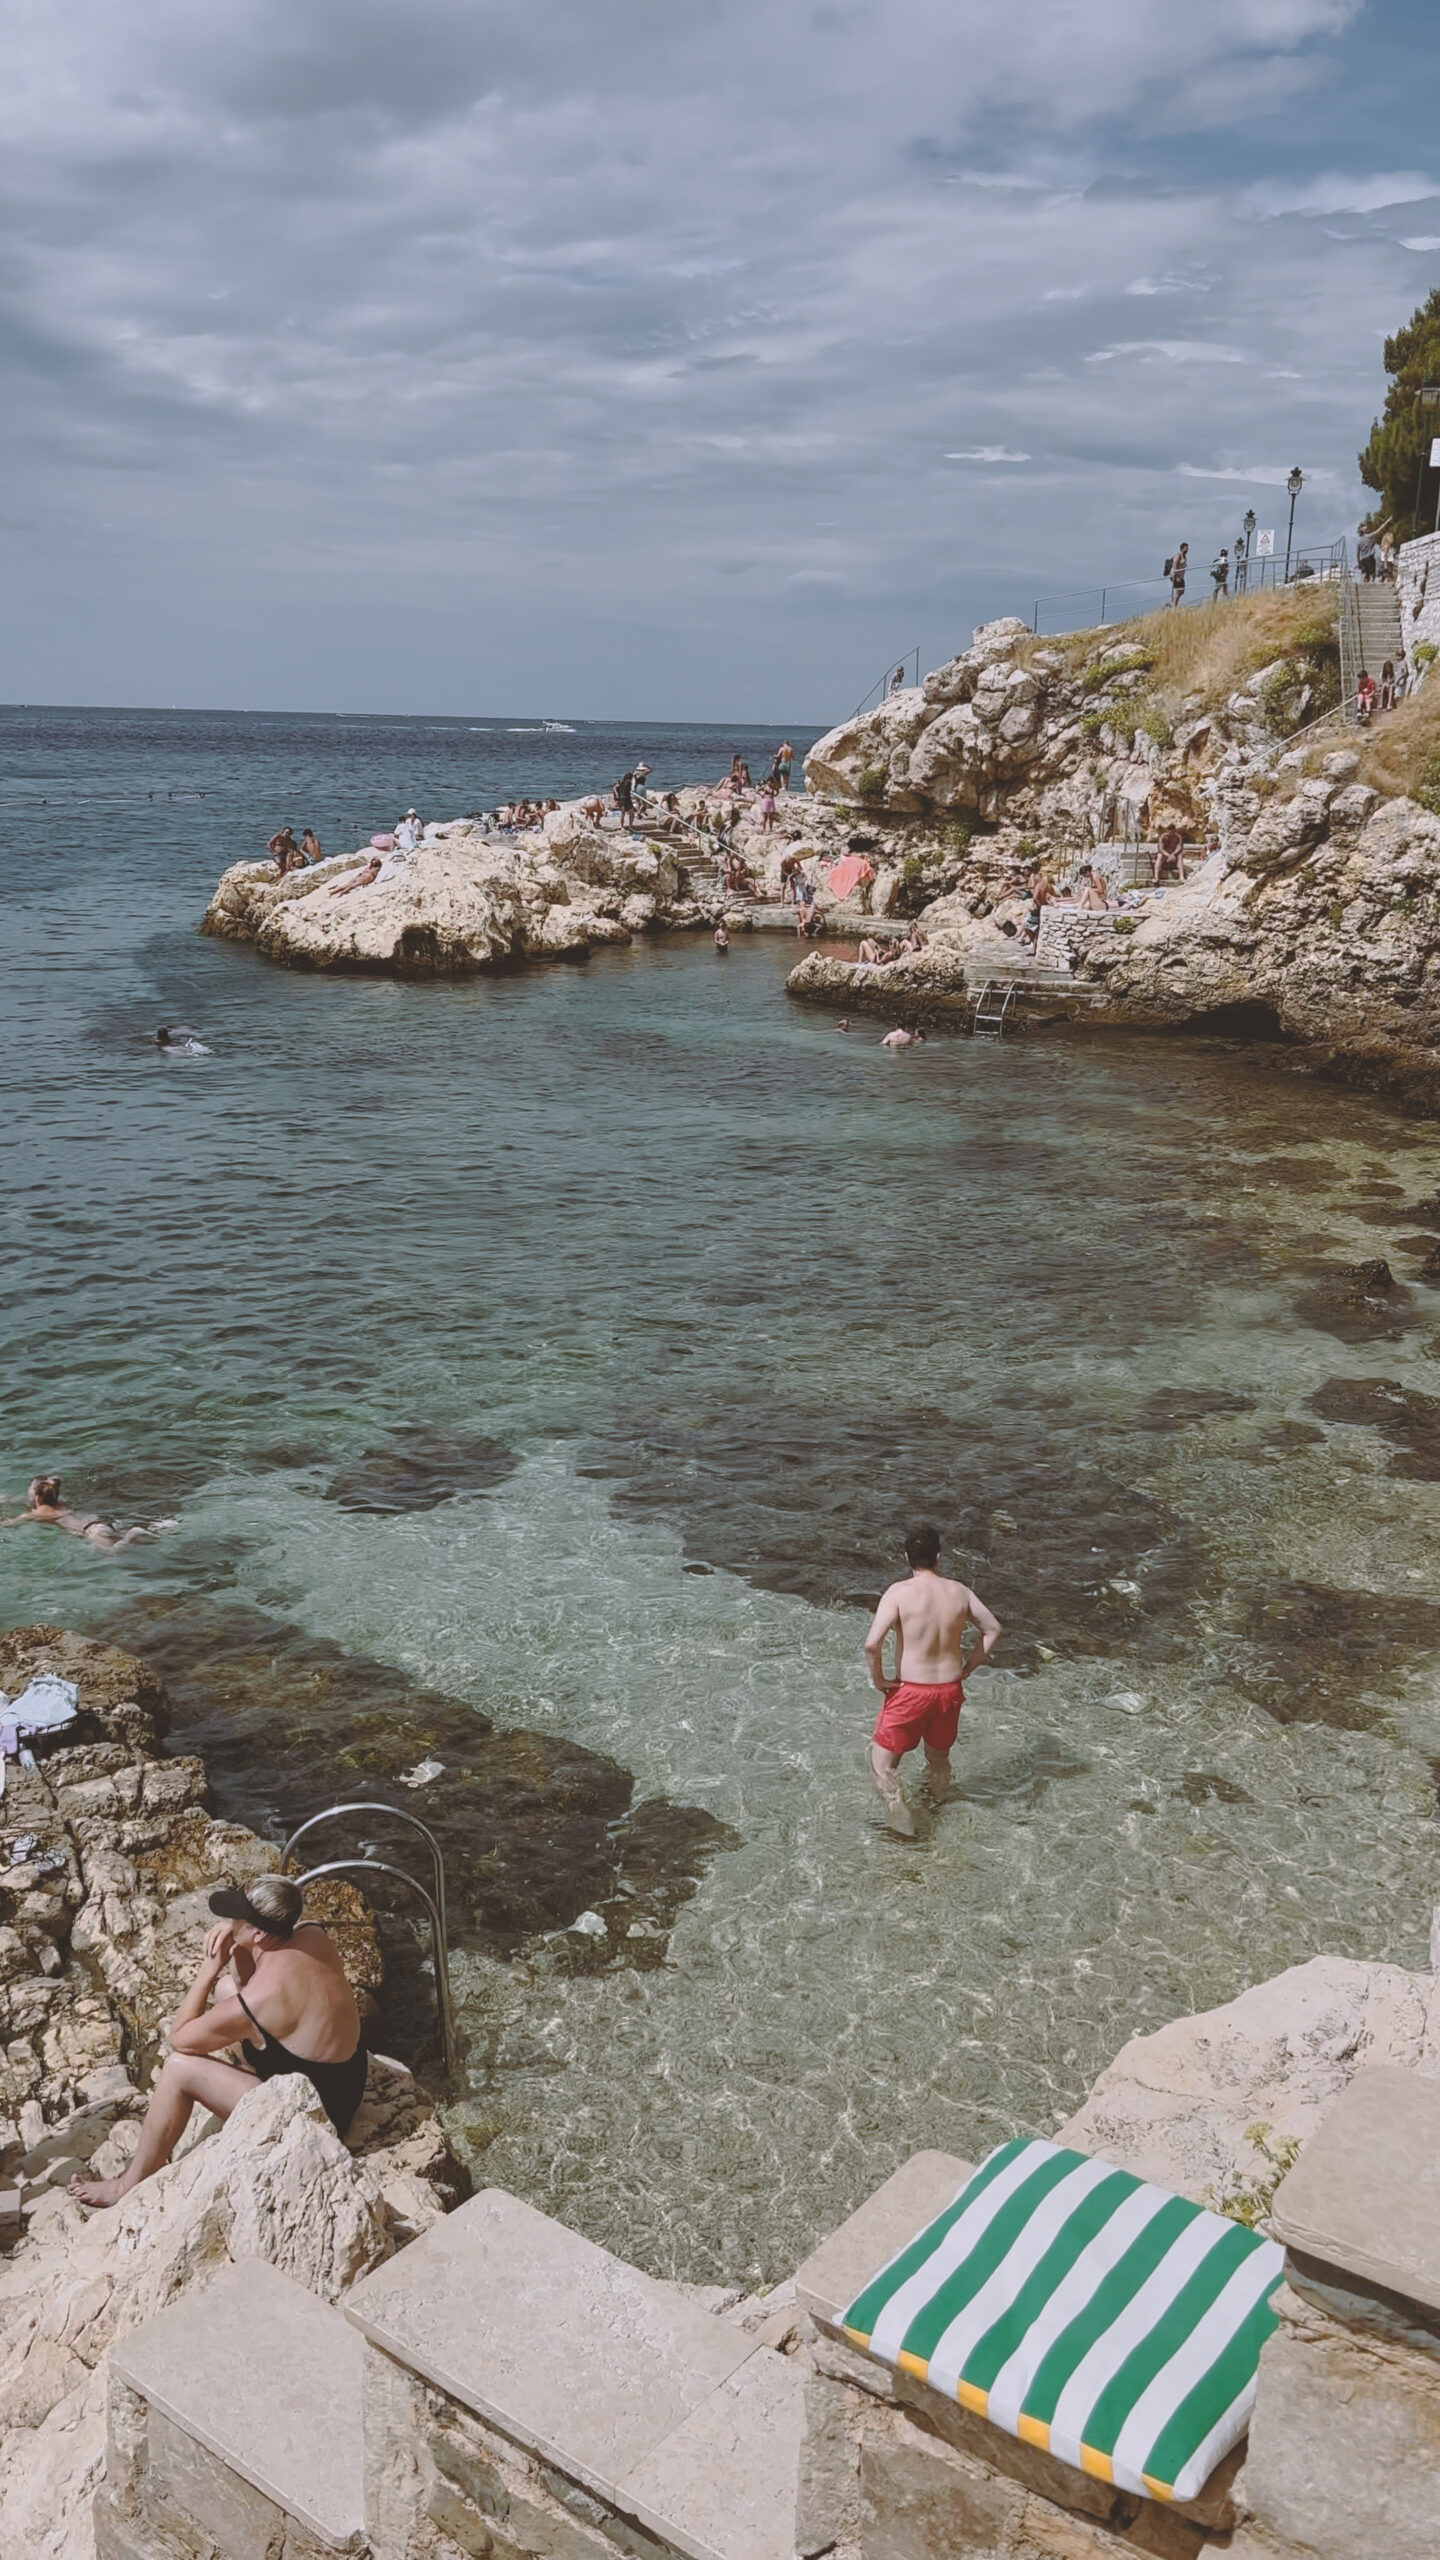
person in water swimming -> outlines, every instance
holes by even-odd
[[[110,2207],[169,2161],[197,2103],[223,2121],[257,2081],[297,2073],[311,2081],[334,2127],[344,2137],[364,2096],[367,2062],[362,2023],[338,1953],[326,1930],[302,1919],[303,1889],[290,1877],[271,1873],[243,1888],[222,1888],[208,1897],[219,1924],[206,1936],[204,1956],[169,2028],[170,2052],[153,2086],[136,2151],[122,2177],[106,2181],[72,2179],[70,2194],[90,2207]],[[241,2052],[242,2064],[220,2058],[227,2047]],[[233,1988],[218,1998],[222,1976],[229,1970]]]
[[[155,1045],[162,1053],[207,1056],[213,1054],[189,1026],[160,1026],[155,1032]]]
[[[891,1049],[899,1049],[924,1044],[924,1033],[917,1031],[912,1031],[902,1026],[898,1026],[882,1037],[879,1045]]]
[[[51,1475],[34,1478],[27,1489],[27,1509],[19,1514],[0,1519],[0,1526],[7,1527],[34,1523],[57,1526],[67,1534],[82,1539],[101,1552],[115,1553],[135,1542],[145,1540],[180,1524],[172,1517],[146,1525],[136,1525],[121,1534],[112,1523],[99,1516],[76,1511],[62,1503],[60,1479]]]

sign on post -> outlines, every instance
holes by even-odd
[[[1436,437],[1431,440],[1430,453],[1430,468],[1440,468],[1440,437]]]
[[[1265,558],[1274,556],[1275,540],[1274,529],[1258,530],[1255,537],[1255,553],[1257,557]]]

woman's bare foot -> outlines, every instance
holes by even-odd
[[[116,2179],[105,2181],[84,2180],[77,2177],[71,2180],[68,2191],[72,2200],[91,2208],[106,2208],[117,2204],[137,2181],[127,2176]]]

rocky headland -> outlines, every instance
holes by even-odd
[[[911,879],[928,891],[943,859],[955,875],[938,893],[914,899],[928,949],[876,972],[811,952],[788,981],[794,996],[967,1024],[982,985],[1012,976],[1032,1008],[1053,1018],[1161,1029],[1197,1025],[1279,1036],[1315,1068],[1428,1104],[1440,1091],[1440,819],[1415,795],[1377,788],[1369,772],[1386,777],[1385,724],[1357,737],[1325,710],[1339,689],[1333,595],[1295,590],[1044,644],[1013,619],[982,627],[968,650],[872,712],[828,733],[806,758],[808,790],[910,844]],[[1062,896],[1047,916],[1033,962],[1019,948],[1023,876],[1043,860]],[[1188,879],[1143,896],[1148,848],[1172,824],[1186,838]],[[1077,913],[1062,897],[1070,875],[1094,861],[1112,894],[1109,913]],[[1413,731],[1432,708],[1423,692],[1393,717]],[[957,828],[966,834],[963,860],[953,861]]]

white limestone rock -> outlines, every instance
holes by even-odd
[[[1270,2164],[1252,2130],[1260,2127],[1272,2153],[1280,2140],[1306,2141],[1329,2105],[1358,2070],[1391,2062],[1440,2076],[1440,1986],[1434,1977],[1388,1965],[1324,1956],[1260,1984],[1218,2010],[1180,2019],[1125,2046],[1057,2137],[1194,2198],[1220,2198],[1268,2184]]]
[[[378,2175],[345,2150],[307,2081],[294,2076],[259,2085],[223,2126],[113,2208],[90,2218],[59,2193],[34,2235],[0,2271],[0,2405],[7,2430],[0,2438],[0,2560],[90,2560],[90,2503],[104,2467],[106,2355],[111,2344],[195,2283],[204,2283],[230,2261],[261,2257],[330,2302],[390,2254],[394,2239]]]

